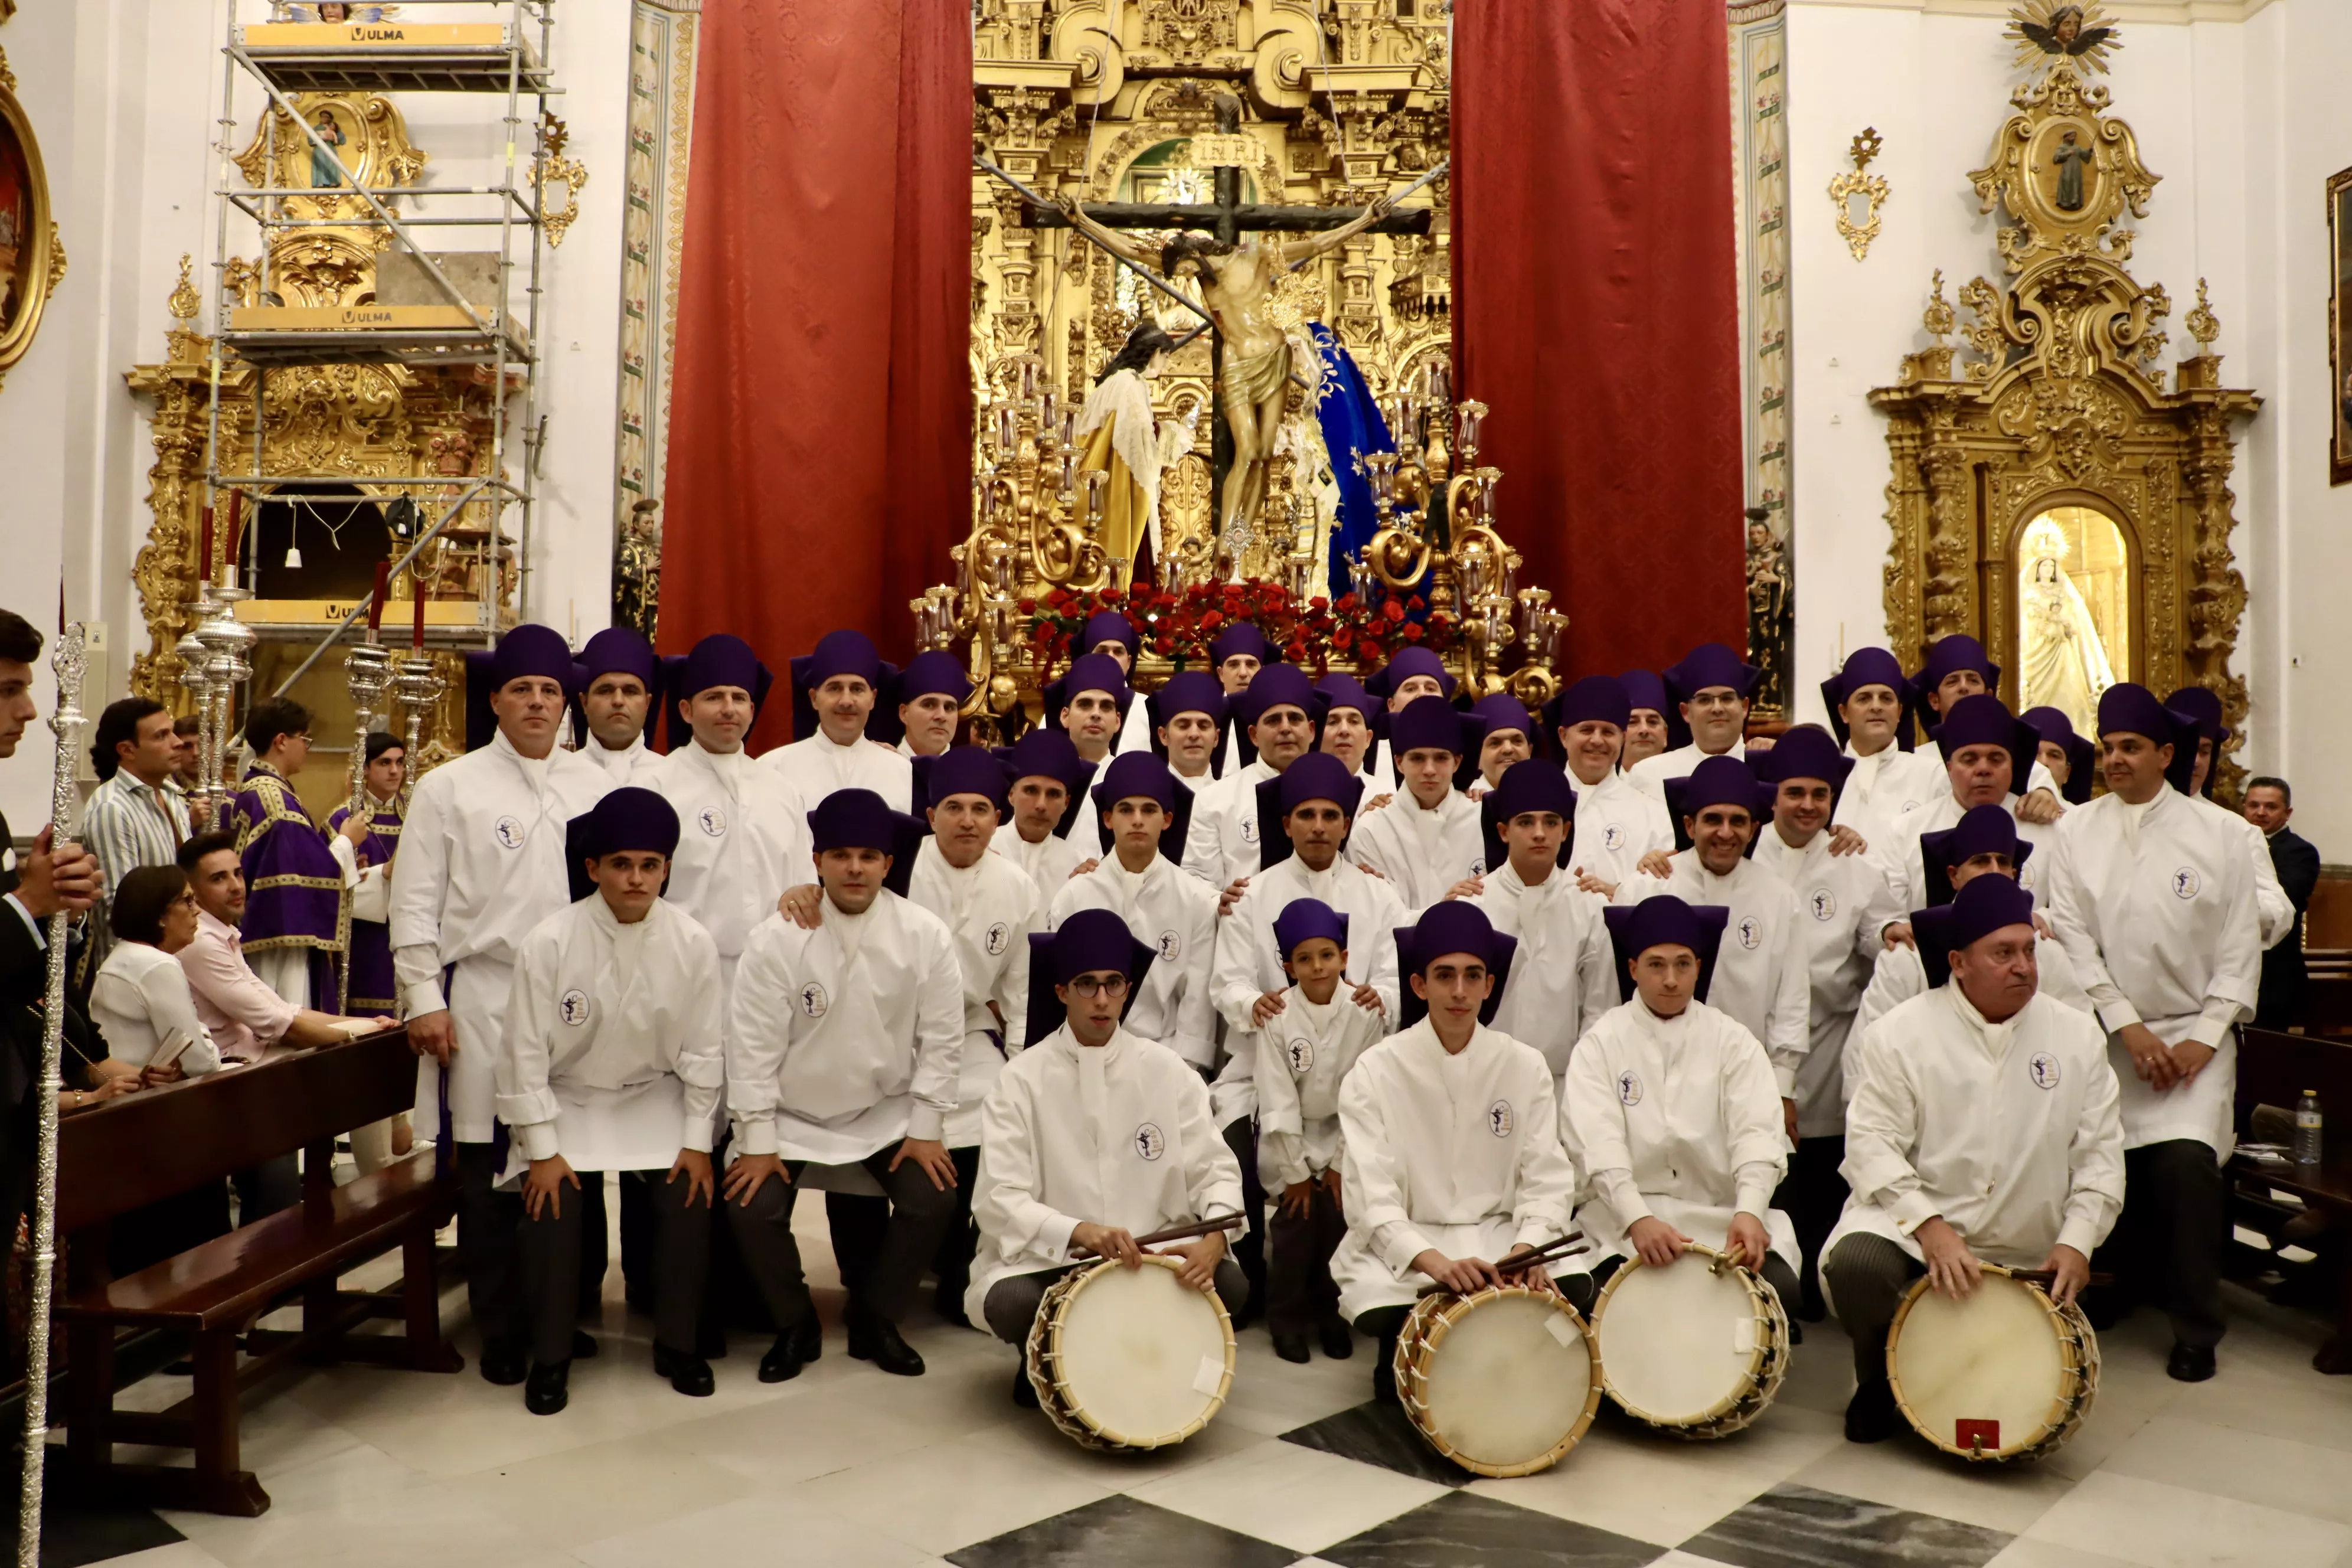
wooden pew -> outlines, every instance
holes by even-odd
[[[2281,1222],[2291,1215],[2269,1195],[2279,1191],[2294,1195],[2328,1232],[2302,1244],[2334,1259],[2336,1310],[2335,1331],[2313,1360],[2315,1370],[2331,1374],[2352,1373],[2352,1042],[2247,1028],[2241,1038],[2237,1084],[2237,1126],[2242,1138],[2255,1105],[2267,1105],[2293,1112],[2306,1089],[2318,1092],[2324,1120],[2323,1161],[2318,1168],[2260,1165],[2242,1155],[2234,1156],[2224,1171],[2233,1189],[2232,1212],[2260,1226],[2264,1215]]]
[[[268,1508],[268,1495],[239,1463],[238,1393],[291,1362],[357,1361],[423,1371],[458,1372],[464,1361],[440,1339],[433,1237],[455,1208],[455,1176],[437,1171],[429,1148],[338,1189],[331,1179],[333,1142],[339,1134],[411,1107],[416,1073],[404,1029],[394,1029],[119,1098],[60,1122],[58,1191],[66,1272],[56,1310],[68,1339],[62,1489],[115,1500],[254,1517]],[[302,1203],[120,1279],[108,1275],[107,1222],[150,1203],[299,1149],[305,1162]],[[161,1414],[114,1410],[114,1341],[120,1329],[180,1330],[194,1338],[192,1396]],[[396,1247],[404,1256],[404,1278],[398,1289],[376,1295],[339,1290],[338,1276]],[[115,1443],[191,1447],[194,1468],[114,1462]],[[258,1317],[299,1292],[302,1327],[294,1332],[251,1330]],[[360,1322],[388,1316],[404,1321],[405,1335],[352,1335]],[[240,1334],[251,1359],[238,1363]]]

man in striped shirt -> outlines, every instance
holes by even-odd
[[[159,703],[142,697],[129,697],[110,704],[101,713],[90,750],[94,771],[101,781],[90,798],[84,819],[83,841],[98,859],[102,881],[99,918],[89,923],[93,937],[89,963],[101,963],[110,943],[104,917],[123,878],[140,866],[173,866],[190,823],[186,794],[173,776],[175,748],[173,717]]]

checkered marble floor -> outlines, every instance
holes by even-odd
[[[649,1324],[608,1299],[602,1356],[574,1365],[571,1409],[544,1420],[472,1373],[442,1378],[347,1367],[300,1373],[247,1401],[245,1455],[274,1499],[260,1520],[127,1510],[58,1521],[47,1562],[158,1568],[370,1567],[632,1568],[773,1563],[844,1568],[1041,1568],[1080,1563],[1134,1568],[1668,1568],[1916,1565],[2352,1568],[2352,1382],[2310,1372],[2320,1325],[2235,1291],[2220,1378],[2193,1387],[2163,1376],[2163,1331],[2144,1314],[2107,1335],[2099,1402],[2077,1441],[2045,1463],[1992,1472],[1947,1459],[1908,1437],[1857,1447],[1841,1436],[1851,1352],[1834,1324],[1811,1325],[1777,1404],[1749,1430],[1712,1445],[1679,1445],[1604,1413],[1578,1448],[1549,1473],[1509,1480],[1478,1479],[1439,1462],[1393,1412],[1369,1403],[1370,1342],[1350,1360],[1295,1366],[1275,1359],[1263,1328],[1245,1331],[1231,1401],[1211,1426],[1181,1447],[1130,1457],[1085,1452],[1008,1399],[1013,1351],[919,1313],[908,1334],[930,1363],[922,1379],[893,1379],[848,1358],[834,1327],[821,1360],[786,1385],[755,1382],[762,1342],[739,1335],[710,1400],[683,1399],[650,1373]],[[838,1320],[820,1217],[803,1235],[828,1323]],[[132,1391],[160,1405],[186,1390],[160,1377]]]

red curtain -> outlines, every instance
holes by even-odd
[[[1503,469],[1497,511],[1502,531],[1525,558],[1520,581],[1549,586],[1570,618],[1560,668],[1570,677],[1671,663],[1701,640],[1745,646],[1744,530],[1727,46],[1723,0],[1456,0],[1452,129],[1454,255],[1458,393],[1490,405],[1479,461]]]
[[[677,653],[709,632],[729,630],[749,640],[782,679],[785,660],[835,626],[864,628],[893,658],[909,651],[909,598],[949,574],[948,550],[966,531],[969,505],[970,15],[962,0],[707,0],[703,16],[668,436],[659,644]],[[782,689],[762,712],[754,749],[791,738]]]

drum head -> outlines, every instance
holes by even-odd
[[[1712,1273],[1709,1254],[1694,1251],[1661,1269],[1631,1260],[1614,1278],[1594,1320],[1594,1328],[1609,1394],[1633,1415],[1659,1425],[1688,1425],[1708,1419],[1752,1385],[1767,1334],[1755,1297],[1744,1279],[1729,1267]]]
[[[1512,1293],[1477,1301],[1456,1319],[1428,1355],[1426,1405],[1432,1433],[1468,1466],[1504,1468],[1532,1464],[1554,1451],[1585,1422],[1592,1393],[1593,1359],[1579,1322],[1547,1297]]]
[[[1050,1341],[1054,1375],[1071,1415],[1108,1440],[1139,1447],[1180,1441],[1218,1409],[1230,1379],[1234,1342],[1226,1316],[1215,1300],[1180,1282],[1175,1266],[1149,1259],[1139,1269],[1110,1265],[1089,1271],[1069,1300]]]
[[[1958,1303],[1928,1288],[1913,1297],[1889,1348],[1890,1371],[1899,1400],[1916,1426],[1932,1442],[1958,1452],[2000,1458],[2030,1450],[2065,1418],[2061,1398],[2071,1379],[2048,1300],[2039,1291],[2000,1275],[1987,1274],[1974,1295]]]

